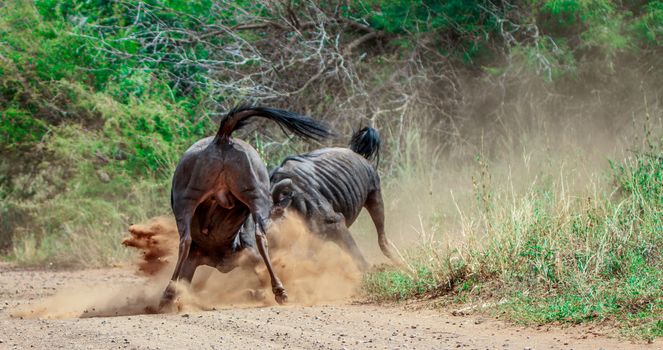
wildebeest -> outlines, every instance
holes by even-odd
[[[252,117],[262,117],[274,121],[283,129],[287,129],[304,138],[319,139],[330,136],[331,132],[324,126],[310,118],[287,111],[272,108],[244,106],[233,109],[222,119],[216,135],[199,140],[185,152],[175,170],[172,183],[171,204],[180,238],[178,258],[171,281],[182,279],[190,282],[197,266],[205,264],[226,272],[235,266],[232,261],[237,257],[240,250],[256,246],[267,268],[271,281],[272,290],[278,303],[287,302],[287,293],[272,267],[266,245],[265,234],[269,229],[272,204],[268,172],[265,165],[254,148],[242,140],[231,138],[232,132],[240,128]],[[239,230],[250,214],[256,226],[254,238]],[[174,298],[175,291],[171,282],[164,292],[160,305],[160,309]]]
[[[350,254],[361,269],[366,270],[369,265],[359,250],[349,230],[363,207],[367,209],[376,227],[379,245],[384,255],[396,263],[400,264],[391,251],[389,242],[384,233],[384,207],[381,192],[379,175],[369,160],[379,156],[380,139],[376,129],[366,127],[353,134],[349,148],[322,148],[306,154],[287,157],[280,166],[274,169],[270,176],[272,199],[274,203],[272,215],[275,219],[281,216],[287,208],[296,212],[304,218],[309,230],[325,239],[333,241]]]

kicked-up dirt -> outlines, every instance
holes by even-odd
[[[648,344],[623,341],[583,328],[576,328],[540,330],[510,326],[483,316],[453,316],[446,311],[432,310],[409,311],[400,306],[363,305],[349,300],[308,305],[295,303],[285,306],[274,306],[230,304],[217,306],[208,310],[199,307],[166,314],[144,314],[142,307],[157,297],[165,285],[154,286],[128,268],[69,271],[55,271],[20,269],[8,264],[0,264],[0,349],[240,349],[507,349],[662,349],[661,343]]]
[[[154,313],[173,267],[178,236],[171,218],[157,218],[147,223],[133,226],[123,244],[138,249],[140,257],[133,266],[108,269],[59,271],[18,268],[6,263],[0,263],[0,349],[328,349],[663,349],[661,342],[651,344],[637,343],[611,338],[597,330],[585,327],[536,329],[511,326],[483,315],[455,316],[448,310],[413,310],[400,305],[391,306],[363,304],[354,295],[362,280],[351,259],[331,243],[315,240],[296,220],[284,223],[270,243],[274,266],[289,292],[289,303],[285,306],[277,306],[268,286],[264,268],[238,268],[225,275],[204,266],[198,269],[191,286],[179,286],[179,297],[166,313]]]

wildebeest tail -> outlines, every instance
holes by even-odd
[[[249,118],[256,117],[262,117],[276,122],[284,132],[287,130],[301,137],[319,140],[332,136],[333,134],[329,128],[309,117],[289,111],[266,107],[243,105],[233,109],[221,120],[219,129],[216,136],[215,141],[229,138],[232,133],[247,124]]]
[[[369,160],[377,159],[379,162],[379,153],[381,142],[378,131],[376,129],[369,127],[365,127],[353,133],[349,146],[350,149]]]

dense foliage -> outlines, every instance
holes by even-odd
[[[118,241],[128,224],[167,212],[170,175],[181,153],[196,139],[214,133],[219,114],[240,102],[251,101],[306,113],[326,121],[343,133],[368,123],[379,128],[386,143],[381,168],[386,186],[403,183],[409,174],[427,168],[448,171],[455,164],[468,164],[480,153],[480,174],[473,189],[479,205],[477,234],[494,238],[489,245],[455,257],[443,268],[423,264],[411,274],[389,271],[372,275],[367,287],[380,298],[405,298],[443,291],[465,291],[498,279],[530,287],[510,304],[539,322],[601,318],[626,308],[647,319],[647,335],[661,334],[661,323],[650,323],[652,314],[660,311],[661,147],[640,147],[634,159],[614,162],[609,194],[593,196],[591,202],[556,196],[553,185],[528,192],[517,205],[502,207],[496,200],[500,190],[481,185],[489,161],[520,149],[530,133],[594,123],[618,133],[646,113],[649,125],[658,120],[663,89],[663,1],[569,0],[475,1],[391,0],[329,1],[308,0],[258,1],[232,0],[162,1],[108,0],[7,0],[0,5],[0,251],[21,263],[107,265],[125,256]],[[259,134],[248,130],[239,136],[252,142],[269,165],[308,146],[293,142],[267,125],[258,124]],[[435,149],[435,160],[429,163],[420,150]],[[633,291],[646,285],[654,286],[640,296]],[[644,138],[657,142],[650,128]],[[438,166],[440,157],[450,161]]]

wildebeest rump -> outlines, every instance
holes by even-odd
[[[353,134],[349,148],[322,148],[306,154],[288,157],[270,175],[272,198],[274,205],[272,217],[279,217],[288,208],[298,213],[304,218],[312,232],[336,243],[351,255],[360,268],[366,269],[368,264],[358,248],[348,228],[353,224],[363,207],[367,209],[377,230],[379,246],[384,254],[394,262],[399,263],[391,251],[384,230],[384,209],[379,176],[369,160],[379,156],[380,139],[376,129],[366,127]]]
[[[269,188],[269,178],[266,167],[254,148],[242,140],[231,138],[231,133],[241,127],[252,117],[262,117],[276,122],[279,126],[305,138],[319,139],[330,136],[331,132],[325,127],[310,118],[287,111],[263,107],[244,106],[232,110],[222,119],[216,136],[199,140],[185,152],[176,168],[172,181],[171,204],[180,237],[178,259],[171,280],[183,279],[190,282],[197,267],[203,264],[215,267],[225,273],[235,267],[232,261],[240,250],[256,246],[268,270],[276,301],[283,304],[287,299],[287,294],[281,282],[273,270],[266,247],[265,234],[269,229],[272,204]],[[160,307],[171,301],[175,293],[170,283],[163,296]],[[240,230],[250,213],[255,224],[255,230]],[[255,236],[251,238],[248,232],[255,232]]]

